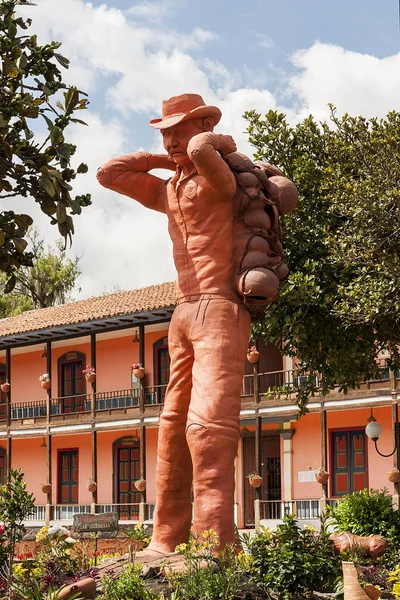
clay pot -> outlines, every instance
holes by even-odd
[[[259,359],[259,352],[256,350],[252,350],[254,351],[248,351],[247,354],[247,359],[250,363],[255,364]]]
[[[248,475],[248,479],[251,486],[255,488],[257,488],[261,486],[262,484],[262,479],[260,475],[256,474],[252,475]]]
[[[77,600],[90,599],[94,599],[96,594],[96,581],[92,578],[84,578],[64,588],[59,592],[57,596],[58,600],[69,600],[69,598],[74,597],[80,591],[80,596],[77,596]]]
[[[93,480],[89,480],[87,483],[87,488],[89,492],[94,493],[97,489],[97,483]]]
[[[145,369],[142,367],[138,367],[140,368],[134,369],[132,371],[136,378],[141,379],[143,378],[145,374]]]
[[[342,562],[344,591],[344,600],[378,600],[382,593],[383,592],[371,584],[367,584],[362,587],[359,583],[357,570],[353,562]]]
[[[329,478],[329,473],[324,470],[319,470],[315,475],[317,482],[321,484],[325,484],[328,482]]]
[[[0,387],[2,392],[7,393],[10,391],[10,384],[7,382],[6,382],[0,385]]]
[[[47,381],[41,381],[41,387],[46,390],[50,389],[51,385],[51,381],[49,380],[45,380]]]
[[[94,382],[96,378],[96,374],[94,373],[86,373],[85,375],[86,381],[90,382],[88,383],[92,383]]]
[[[134,483],[135,487],[138,491],[143,492],[146,488],[146,480],[145,480],[141,478],[141,479],[136,480]]]
[[[296,187],[293,182],[286,178],[278,175],[269,178],[269,183],[270,193],[272,197],[277,203],[280,214],[287,214],[294,210],[298,202],[298,192]]]
[[[388,480],[393,483],[398,483],[400,480],[400,473],[398,469],[393,469],[387,473]]]
[[[243,273],[237,278],[237,289],[240,294],[246,297],[271,301],[277,297],[279,290],[279,280],[273,272],[260,266]]]
[[[41,489],[43,493],[47,494],[51,493],[51,484],[47,483],[41,485]]]

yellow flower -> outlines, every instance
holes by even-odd
[[[48,534],[49,526],[45,526],[41,528],[36,535],[36,542],[41,542],[48,538]]]
[[[184,554],[187,548],[187,544],[186,543],[182,543],[178,545],[177,545],[175,549],[175,552]]]

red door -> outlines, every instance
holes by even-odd
[[[85,380],[82,372],[83,368],[83,360],[77,360],[64,363],[61,364],[61,384],[62,406],[62,413],[73,413],[83,411],[84,409]]]
[[[78,465],[79,461],[78,449],[72,450],[59,450],[59,478],[58,503],[63,504],[78,504],[78,485],[79,469]]]
[[[116,446],[116,503],[120,505],[118,509],[120,519],[125,519],[130,520],[139,518],[139,509],[138,504],[141,499],[140,493],[136,489],[134,485],[134,481],[140,478],[139,453],[139,443],[132,446]]]

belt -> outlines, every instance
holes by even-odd
[[[239,296],[233,292],[224,294],[223,293],[205,294],[193,294],[182,297],[177,300],[177,305],[187,302],[195,302],[203,300],[221,299],[231,301],[237,303],[240,301]]]

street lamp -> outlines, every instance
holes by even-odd
[[[400,430],[398,421],[395,422],[395,444],[394,448],[392,452],[388,454],[384,454],[380,452],[377,446],[377,442],[382,432],[382,428],[373,415],[371,409],[371,415],[368,419],[368,423],[365,430],[366,435],[374,442],[375,448],[378,454],[383,457],[389,457],[393,455],[398,450],[399,446],[398,439],[399,441],[399,434]]]

